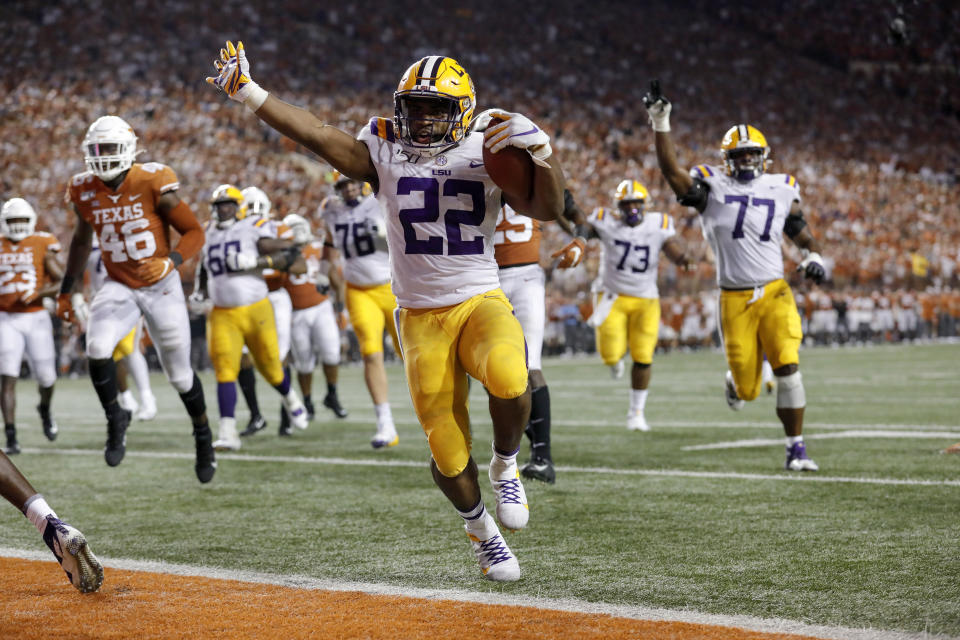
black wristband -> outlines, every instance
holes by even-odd
[[[60,293],[63,294],[70,293],[73,287],[74,281],[74,276],[64,275],[61,282]]]
[[[342,313],[344,309],[344,304],[338,300],[333,302],[333,306],[336,313]]]
[[[175,267],[179,267],[184,261],[182,256],[179,252],[175,251],[171,251],[168,256],[174,264]]]

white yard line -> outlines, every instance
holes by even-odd
[[[485,604],[525,607],[591,614],[598,614],[631,619],[686,623],[739,628],[758,632],[807,635],[832,640],[951,640],[950,636],[816,625],[783,619],[770,619],[751,616],[710,614],[687,610],[675,610],[651,607],[590,602],[576,599],[556,599],[524,595],[511,595],[489,592],[435,589],[322,579],[306,576],[271,574],[232,569],[175,564],[161,562],[99,557],[101,562],[109,568],[265,584],[308,590],[341,591],[361,592],[366,594],[434,600],[447,600]],[[0,546],[0,556],[53,562],[49,553]]]
[[[708,472],[681,470],[591,467],[556,466],[557,472],[620,476],[651,476],[743,480],[815,482],[897,486],[960,486],[960,480],[925,480],[881,478],[835,477],[816,474],[795,474],[791,473],[771,474],[758,474],[727,472]],[[266,456],[230,453],[217,453],[217,461],[317,465],[331,465],[380,467],[428,468],[425,462],[417,461],[358,458],[287,456]],[[54,454],[66,455],[101,456],[103,451],[87,449],[47,449],[25,448],[24,453],[49,455]],[[173,452],[144,452],[128,451],[126,457],[160,459],[194,460],[193,454]],[[477,464],[481,470],[485,470],[487,465]]]
[[[882,438],[937,439],[960,440],[960,431],[904,431],[864,429],[859,429],[820,434],[804,434],[805,440],[818,440],[848,438]],[[780,438],[746,439],[733,441],[719,442],[681,447],[681,451],[693,451],[783,445],[785,441],[782,437]]]

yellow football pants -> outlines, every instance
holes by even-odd
[[[354,331],[357,337],[362,357],[383,350],[383,333],[385,329],[389,331],[394,345],[395,352],[399,355],[400,351],[394,317],[394,311],[397,306],[396,298],[392,292],[390,282],[365,288],[349,284],[346,287],[346,305]]]
[[[651,364],[657,341],[661,312],[660,301],[656,298],[639,298],[620,294],[617,298],[604,322],[596,329],[597,348],[605,364],[609,366],[615,365],[624,355],[629,344],[632,361],[643,364]]]
[[[272,305],[267,297],[250,305],[232,308],[215,307],[210,313],[207,320],[208,349],[218,382],[234,382],[238,376],[243,345],[246,344],[257,368],[266,380],[272,385],[281,384],[284,374],[279,358],[279,349]]]
[[[399,331],[407,380],[414,408],[427,437],[431,453],[441,474],[452,478],[467,468],[472,444],[468,411],[468,374],[481,382],[494,397],[509,399],[522,395],[527,387],[526,351],[522,328],[512,312],[512,307],[500,288],[475,296],[457,305],[438,309],[401,309],[399,313]]]
[[[790,288],[786,280],[780,279],[766,284],[759,299],[753,300],[758,293],[754,289],[743,291],[720,291],[720,323],[726,358],[740,398],[749,401],[754,399],[760,394],[762,365],[764,353],[774,370],[786,365],[799,363],[799,349],[802,339],[801,320]]]

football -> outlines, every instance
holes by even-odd
[[[488,174],[491,178],[512,201],[519,202],[528,202],[533,192],[533,183],[534,167],[532,159],[527,151],[513,146],[508,146],[495,153],[483,146],[483,161]],[[491,125],[500,121],[492,120]]]

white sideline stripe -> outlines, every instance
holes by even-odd
[[[960,431],[935,432],[913,431],[849,430],[823,434],[803,434],[806,440],[817,440],[847,438],[899,438],[922,439],[960,439]],[[775,439],[748,439],[680,447],[682,451],[692,451],[739,448],[779,445],[783,446],[785,441],[783,437]]]
[[[744,615],[723,615],[651,607],[597,603],[574,599],[555,599],[525,595],[510,595],[501,593],[404,587],[371,583],[341,581],[294,575],[283,575],[222,568],[174,564],[164,562],[106,558],[100,557],[101,562],[108,568],[264,584],[307,590],[360,592],[372,595],[466,602],[522,607],[590,614],[598,614],[630,619],[688,623],[738,628],[758,632],[808,635],[833,640],[949,640],[948,636],[815,625],[784,619],[768,619]],[[53,562],[47,552],[0,547],[0,556]]]
[[[580,473],[623,476],[654,476],[692,478],[820,482],[896,486],[960,486],[960,480],[922,480],[882,478],[835,477],[810,474],[785,473],[773,475],[727,472],[708,472],[662,469],[621,469],[601,467],[579,467],[557,466],[555,470],[566,473]],[[329,465],[402,467],[411,468],[429,468],[426,462],[399,460],[354,459],[333,457],[275,456],[259,456],[217,452],[217,461],[288,463]],[[68,455],[101,456],[103,450],[73,449],[51,449],[25,448],[22,452],[47,455],[54,454]],[[194,454],[170,452],[128,452],[127,457],[158,459],[194,460]],[[487,469],[487,465],[477,464],[481,470]]]
[[[764,428],[769,427],[782,428],[773,417],[768,421],[704,421],[682,420],[656,420],[652,426],[656,428]],[[823,429],[827,430],[848,429],[958,429],[958,424],[885,424],[863,423],[821,423],[808,421],[804,425],[805,429]],[[603,427],[623,428],[625,424],[625,420],[572,420],[552,419],[551,424],[555,427]],[[98,418],[78,418],[67,422],[62,420],[60,426],[62,433],[66,429],[72,431],[71,427],[79,425],[94,425],[98,429],[76,429],[83,432],[97,431],[105,433],[105,420]],[[134,420],[130,425],[128,433],[170,433],[170,428],[163,426],[162,421],[155,429],[151,423],[156,421],[138,421]],[[372,429],[375,424],[375,413],[352,412],[349,418],[337,421],[344,424],[369,424]],[[394,415],[394,422],[398,425],[419,427],[420,423],[415,419]],[[175,422],[184,416],[172,413],[157,415],[158,420]],[[22,423],[26,428],[39,427],[39,423],[33,424],[27,420]],[[189,435],[189,431],[184,429],[183,434]]]

